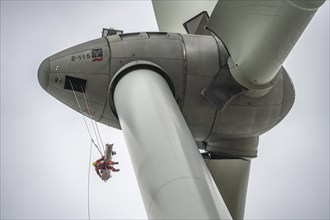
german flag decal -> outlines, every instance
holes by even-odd
[[[103,52],[102,48],[98,49],[92,49],[91,53],[92,55],[92,62],[102,61],[103,59]]]

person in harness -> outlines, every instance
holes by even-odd
[[[114,152],[113,149],[113,144],[106,144],[106,147],[105,156],[103,156],[99,159],[92,163],[98,176],[103,180],[107,180],[111,176],[108,170],[110,170],[114,172],[117,172],[121,170],[114,168],[114,166],[112,166],[120,163],[112,161],[112,156],[116,154],[115,150]]]
[[[102,157],[94,162],[93,163],[94,168],[95,166],[95,170],[97,174],[101,179],[102,177],[101,175],[104,170],[109,169],[114,172],[117,172],[121,170],[119,169],[115,169],[113,165],[119,164],[118,162],[110,161],[110,160],[106,162],[104,161],[104,157]]]

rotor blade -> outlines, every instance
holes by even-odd
[[[155,15],[157,20],[159,31],[170,32],[182,33],[186,33],[186,32],[182,24],[187,21],[196,15],[203,11],[207,11],[210,16],[218,0],[196,0],[198,1],[180,0],[176,1],[170,0],[152,0]]]
[[[239,0],[230,1],[226,0],[219,0],[211,16],[207,27],[220,38],[228,50],[232,60],[229,63],[233,77],[243,86],[250,89],[258,89],[264,85],[271,83],[282,64],[319,7],[323,4],[325,0],[307,0],[303,1],[289,0],[270,0],[266,1],[254,0],[245,1]]]
[[[244,215],[246,199],[248,182],[250,169],[251,160],[231,159],[204,159],[213,178],[218,188],[233,219],[244,219]]]

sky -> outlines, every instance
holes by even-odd
[[[1,219],[88,219],[88,184],[90,139],[81,115],[59,102],[43,90],[38,83],[37,72],[40,63],[47,57],[66,48],[100,37],[102,28],[111,27],[123,30],[127,33],[141,31],[158,31],[151,3],[147,1],[1,1],[1,170],[0,215]],[[329,49],[329,1],[326,2],[316,14],[291,52],[284,64],[295,86],[296,100],[292,110],[282,122],[270,131],[260,137],[258,157],[252,161],[245,214],[245,219],[329,219]],[[92,219],[147,219],[146,215],[123,136],[121,131],[99,124],[100,132],[104,143],[114,143],[117,154],[115,158],[119,163],[120,172],[113,174],[113,178],[105,183],[100,180],[92,169],[90,175],[90,215]],[[99,158],[98,152],[92,148],[92,161]]]

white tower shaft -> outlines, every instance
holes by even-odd
[[[150,70],[143,69],[132,71],[123,77],[117,84],[114,95],[114,101],[120,123],[130,155],[148,217],[154,219],[231,219],[229,212],[202,158],[188,127],[166,82],[160,75]]]

